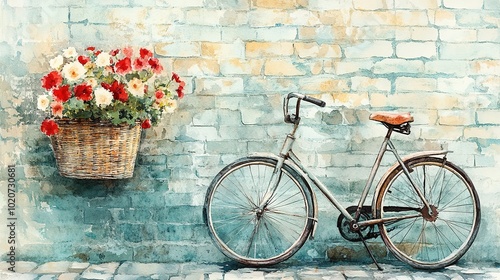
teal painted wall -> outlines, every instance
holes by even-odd
[[[0,65],[0,219],[7,220],[7,165],[16,164],[17,258],[23,261],[78,260],[94,262],[132,260],[142,262],[184,261],[209,262],[225,260],[210,240],[201,215],[206,188],[215,174],[227,164],[254,151],[277,152],[289,127],[282,122],[281,98],[291,90],[311,94],[328,102],[326,108],[306,107],[296,151],[323,181],[328,184],[345,207],[355,203],[384,132],[379,125],[368,121],[369,112],[381,110],[411,111],[416,119],[411,136],[397,136],[396,144],[405,152],[444,148],[455,151],[449,158],[467,171],[475,183],[481,199],[483,214],[481,230],[474,245],[464,259],[470,261],[500,261],[500,171],[500,31],[500,7],[495,0],[385,0],[375,1],[341,0],[170,0],[45,0],[1,0]],[[36,97],[41,94],[40,79],[49,69],[48,61],[63,49],[73,46],[80,50],[90,45],[105,49],[130,46],[151,48],[167,68],[185,77],[187,94],[176,113],[165,116],[160,125],[143,133],[134,178],[115,181],[96,181],[69,179],[58,174],[49,139],[38,130],[43,116],[36,109]],[[361,246],[344,241],[336,229],[337,212],[319,194],[320,207],[319,226],[316,239],[307,243],[294,260],[340,258],[332,248],[344,246],[352,250],[345,257],[351,259],[367,258]],[[0,255],[6,260],[8,228],[0,227]],[[386,256],[381,246],[376,254]],[[379,239],[373,244],[382,246]]]

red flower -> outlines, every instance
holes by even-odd
[[[146,60],[152,57],[153,55],[153,53],[147,49],[143,48],[141,48],[140,51],[140,56],[141,58]]]
[[[71,97],[71,92],[69,88],[69,85],[64,85],[54,89],[53,90],[52,92],[55,100],[60,102],[64,102],[68,101]]]
[[[86,56],[80,56],[79,55],[78,60],[82,65],[84,65],[90,61],[90,58]]]
[[[92,94],[93,90],[91,86],[87,84],[81,84],[74,87],[74,92],[77,99],[85,101],[90,101],[92,98]]]
[[[49,73],[41,79],[42,85],[42,87],[46,89],[47,90],[49,90],[53,88],[62,84],[63,78],[58,71],[53,71]]]
[[[86,47],[88,48],[85,50],[90,51],[92,52],[95,51],[96,48],[92,46],[88,46],[90,47]]]
[[[184,81],[180,81],[179,85],[176,91],[180,100],[181,99],[184,97],[184,93],[183,91],[185,86],[185,82]]]
[[[148,62],[144,59],[140,58],[138,58],[134,60],[134,70],[141,70],[145,68],[146,68]]]
[[[164,92],[163,92],[160,90],[159,90],[155,92],[155,95],[156,99],[160,99],[164,97]]]
[[[47,136],[51,136],[56,134],[59,132],[59,128],[57,124],[54,120],[48,119],[47,119],[43,121],[40,128],[42,132],[46,134]]]
[[[172,77],[171,79],[178,83],[182,82],[181,81],[179,75],[173,72],[172,73]]]
[[[152,69],[155,74],[160,74],[163,70],[163,68],[158,59],[153,57],[149,59],[148,62]]]
[[[128,57],[125,58],[121,60],[116,63],[115,68],[116,72],[120,74],[126,74],[132,71],[131,63],[131,59]]]
[[[123,102],[125,102],[127,101],[129,96],[125,89],[125,86],[117,81],[116,80],[111,84],[102,83],[101,86],[107,90],[113,93],[113,98]]]
[[[143,129],[147,129],[151,127],[151,123],[149,119],[144,120],[141,124],[141,126]]]
[[[110,55],[112,56],[116,56],[120,51],[119,49],[115,49],[115,50],[110,51]]]

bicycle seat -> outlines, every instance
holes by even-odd
[[[369,119],[372,120],[381,122],[386,123],[390,125],[397,126],[404,124],[404,123],[413,122],[414,120],[413,116],[409,113],[408,112],[404,113],[399,113],[379,112],[375,112],[370,115]]]

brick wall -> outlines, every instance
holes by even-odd
[[[202,221],[201,212],[206,188],[217,171],[235,159],[257,151],[276,152],[289,127],[282,122],[281,101],[286,92],[295,91],[313,95],[326,101],[326,108],[304,107],[306,113],[295,150],[346,206],[354,203],[366,177],[384,131],[380,126],[367,120],[370,111],[383,110],[411,111],[416,119],[411,136],[397,136],[395,143],[405,152],[444,148],[455,151],[449,158],[467,171],[475,183],[481,198],[483,213],[482,227],[477,240],[465,260],[499,261],[500,175],[500,75],[500,7],[497,0],[143,0],[1,0],[0,65],[0,120],[1,217],[6,217],[6,165],[16,164],[18,184],[18,258],[26,260],[145,261],[221,261],[223,257],[212,244]],[[159,126],[144,132],[134,178],[120,181],[91,181],[67,179],[58,175],[49,141],[38,129],[42,116],[35,112],[37,95],[41,93],[39,78],[49,69],[48,60],[61,49],[71,46],[81,49],[90,45],[106,49],[132,45],[152,48],[165,66],[186,78],[188,92],[177,113],[165,117]],[[320,196],[320,222],[316,240],[308,242],[294,259],[351,258],[355,260],[366,257],[361,246],[342,240],[335,226],[338,213]],[[2,259],[8,249],[8,243],[0,240]],[[335,245],[348,248],[339,255]],[[0,237],[7,234],[5,227],[0,227]],[[385,249],[376,252],[385,257]]]

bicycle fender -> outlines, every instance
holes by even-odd
[[[318,222],[318,213],[317,200],[315,192],[313,191],[311,187],[313,183],[309,177],[294,163],[290,160],[286,159],[284,163],[289,166],[302,176],[305,180],[307,184],[307,188],[311,195],[313,206],[313,217],[309,217],[313,222],[313,227],[311,231],[309,239],[314,239],[315,234]],[[278,161],[279,157],[277,154],[262,152],[257,152],[255,153],[251,153],[248,157],[265,157],[272,158]]]
[[[402,161],[405,163],[409,161],[431,156],[438,156],[445,155],[451,152],[452,151],[444,150],[436,150],[434,151],[425,151],[413,153],[402,157]],[[387,178],[391,172],[400,166],[398,162],[397,162],[391,166],[383,175],[380,179],[378,183],[373,196],[372,207],[372,213],[373,217],[376,217],[376,208],[375,210],[376,202],[377,198],[383,183]]]

